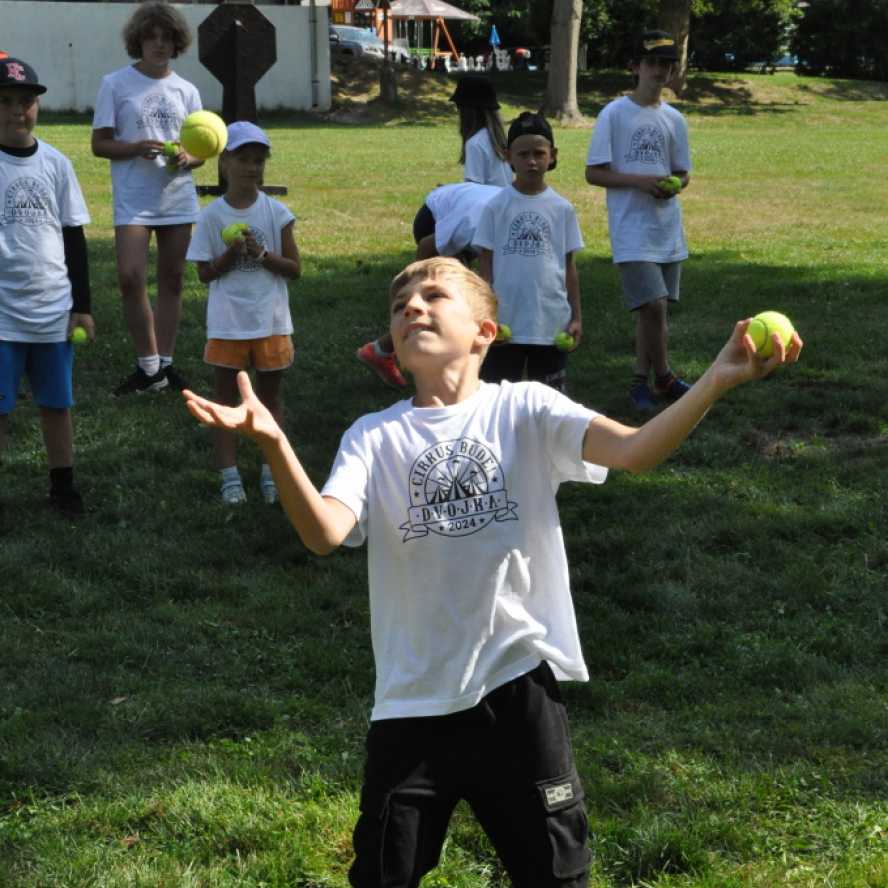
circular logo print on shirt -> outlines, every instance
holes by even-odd
[[[49,191],[41,181],[32,177],[22,177],[10,183],[6,191],[4,202],[4,220],[6,224],[18,223],[35,226],[44,224],[50,220],[52,203]]]
[[[404,541],[425,536],[430,532],[445,536],[458,537],[476,533],[493,521],[517,520],[516,503],[508,501],[504,476],[499,462],[488,447],[468,437],[439,443],[427,448],[414,462],[409,472],[410,502],[408,521],[399,528],[405,531]]]
[[[138,120],[139,128],[151,128],[164,134],[166,138],[177,139],[181,127],[182,117],[180,110],[164,93],[147,95],[143,100]]]
[[[648,124],[639,127],[633,134],[630,141],[630,149],[625,158],[626,162],[638,162],[648,164],[658,164],[664,162],[666,157],[664,136],[658,127]]]
[[[503,249],[503,254],[518,254],[524,256],[548,255],[551,251],[551,230],[547,219],[539,213],[532,211],[525,211],[517,215],[513,220],[509,228],[508,239]]]

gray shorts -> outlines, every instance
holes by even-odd
[[[681,270],[682,262],[662,263],[640,261],[617,263],[623,291],[624,305],[632,312],[645,305],[664,298],[671,302],[679,302]]]

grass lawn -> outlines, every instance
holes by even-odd
[[[807,343],[800,364],[728,396],[668,463],[647,477],[614,474],[603,488],[567,484],[559,494],[578,617],[593,681],[566,687],[578,762],[587,793],[594,886],[879,888],[888,885],[888,354],[888,179],[884,176],[888,86],[779,75],[694,76],[681,108],[689,120],[695,169],[683,202],[691,253],[671,327],[672,363],[691,380],[701,373],[739,318],[768,308],[787,312]],[[220,505],[208,437],[173,394],[116,401],[109,396],[132,363],[117,296],[107,163],[89,155],[90,118],[46,114],[36,132],[73,159],[94,220],[88,231],[98,342],[78,351],[75,375],[76,472],[89,514],[68,525],[45,509],[46,463],[33,402],[16,410],[0,478],[0,888],[315,888],[345,885],[373,682],[363,550],[342,550],[323,560],[304,550],[278,509],[261,503],[256,449],[243,445],[240,460],[250,502],[236,510]],[[288,187],[305,272],[291,288],[298,357],[285,382],[288,432],[313,479],[325,479],[341,433],[354,418],[397,398],[352,358],[356,347],[385,328],[387,282],[412,256],[411,219],[432,186],[460,179],[457,130],[446,81],[406,74],[398,113],[363,103],[363,83],[340,70],[338,109],[326,118],[278,115],[264,119],[274,147],[267,181]],[[609,258],[603,193],[583,183],[588,129],[555,129],[560,161],[549,182],[576,205],[587,245],[580,258],[586,340],[569,365],[572,396],[621,420],[634,421],[626,402],[632,330]],[[507,884],[472,816],[459,808],[442,861],[423,886],[474,888]],[[198,390],[209,391],[211,375],[201,362],[206,292],[189,267],[177,363]],[[497,79],[506,119],[539,101],[544,75],[511,73]],[[581,80],[582,109],[592,116],[627,83],[617,74]],[[198,180],[216,180],[210,164]]]

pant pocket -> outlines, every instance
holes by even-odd
[[[587,846],[588,824],[584,803],[584,793],[577,772],[573,770],[566,775],[536,783],[546,815],[546,826],[552,853],[552,875],[559,880],[579,877],[586,873],[591,859],[591,854]]]

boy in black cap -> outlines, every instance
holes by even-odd
[[[567,350],[554,344],[557,335],[567,332],[570,351],[576,348],[582,334],[579,280],[574,255],[584,245],[573,206],[545,183],[545,174],[556,166],[557,154],[551,127],[541,115],[524,111],[509,127],[507,155],[515,175],[513,183],[488,202],[481,215],[472,244],[480,253],[480,275],[492,285],[499,302],[499,321],[511,330],[509,340],[490,349],[481,370],[481,378],[487,382],[537,380],[563,392],[566,388]]]
[[[35,401],[39,406],[50,471],[49,504],[70,518],[83,512],[82,499],[73,484],[73,433],[71,421],[73,352],[69,337],[75,327],[82,327],[91,340],[95,333],[91,314],[87,253],[83,227],[90,219],[70,160],[55,149],[35,139],[32,133],[38,117],[38,96],[46,92],[31,65],[10,56],[0,59],[0,194],[4,195],[0,233],[0,255],[14,259],[0,264],[0,453],[5,445],[9,415],[14,408],[22,376],[27,374]]]
[[[598,117],[587,157],[586,182],[607,189],[608,222],[614,262],[620,273],[625,305],[635,315],[635,363],[629,397],[638,411],[654,410],[656,397],[673,402],[690,388],[670,370],[667,346],[667,303],[679,300],[681,264],[688,254],[677,193],[688,185],[691,168],[687,124],[682,115],[660,97],[673,74],[678,55],[673,37],[662,31],[645,31],[630,67],[637,79],[633,92],[609,103]],[[663,186],[663,179],[674,176],[678,181],[675,191]],[[653,370],[653,389],[648,385]]]

